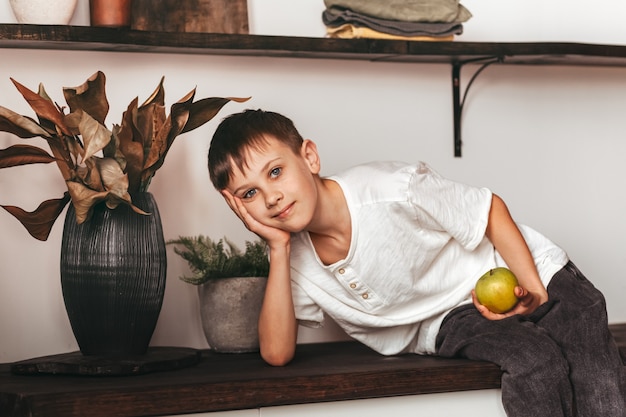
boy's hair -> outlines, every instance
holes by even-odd
[[[299,154],[303,141],[302,137],[290,119],[280,114],[267,111],[250,109],[226,117],[217,128],[212,139],[208,155],[208,168],[211,181],[217,190],[223,190],[228,186],[235,166],[242,171],[246,165],[247,152],[251,149],[261,149],[268,144],[267,137],[272,137],[290,147],[294,153]]]

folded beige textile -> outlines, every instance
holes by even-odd
[[[324,0],[326,8],[337,7],[346,8],[359,13],[384,19],[419,22],[465,22],[472,17],[470,12],[456,0]]]
[[[458,22],[411,22],[383,19],[366,15],[351,10],[334,7],[324,11],[322,15],[322,20],[325,25],[329,27],[337,27],[346,24],[350,24],[356,27],[365,27],[380,32],[392,35],[403,36],[433,36],[440,37],[450,35],[459,35],[463,33],[463,24]]]
[[[337,27],[326,27],[328,36],[332,38],[353,39],[365,38],[376,39],[402,40],[417,41],[450,41],[454,40],[454,35],[439,36],[403,36],[384,33],[365,27],[359,27],[349,24],[345,24]]]

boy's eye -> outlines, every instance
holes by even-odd
[[[276,167],[278,168],[273,168],[270,172],[270,176],[271,178],[275,178],[279,176],[282,170],[282,168]]]
[[[256,193],[256,189],[250,189],[243,194],[242,198],[245,199],[249,199],[253,197]]]

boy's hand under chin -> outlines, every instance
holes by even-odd
[[[290,240],[290,233],[286,231],[265,225],[251,216],[246,209],[240,198],[233,195],[227,190],[222,190],[221,193],[224,198],[231,209],[244,224],[246,228],[257,235],[267,243],[270,249],[278,247],[283,247],[289,244]]]

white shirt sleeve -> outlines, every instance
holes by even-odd
[[[296,318],[299,324],[306,327],[317,328],[322,327],[324,322],[324,313],[320,306],[315,303],[297,282],[298,281],[292,279],[291,283],[292,287],[292,298],[294,303]],[[292,274],[297,273],[292,270]]]
[[[442,177],[424,163],[419,163],[410,185],[409,194],[409,199],[415,210],[417,221],[425,227],[435,230],[445,231],[463,246],[466,250],[472,250],[482,241],[484,237],[491,205],[492,193],[486,188],[479,188],[446,179]]]

